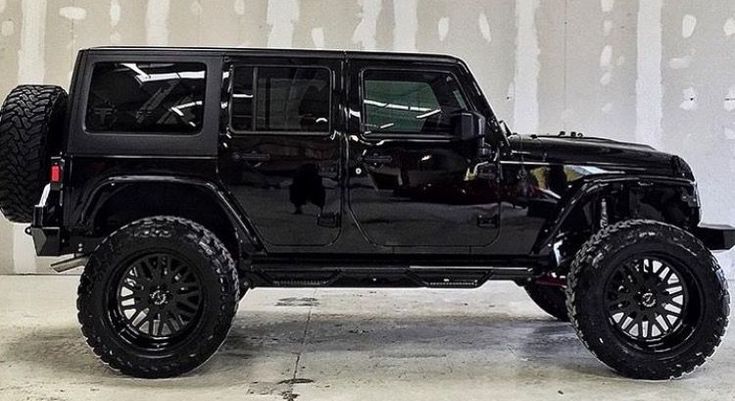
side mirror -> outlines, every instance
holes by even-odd
[[[485,117],[478,113],[466,111],[462,111],[452,117],[452,125],[454,129],[455,138],[462,141],[466,141],[483,138],[485,137],[486,123]]]

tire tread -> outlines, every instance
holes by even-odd
[[[48,155],[47,143],[50,135],[57,135],[61,132],[51,132],[55,127],[51,126],[57,121],[52,121],[56,113],[65,112],[68,96],[62,87],[49,85],[21,85],[11,91],[0,109],[0,210],[7,219],[13,222],[25,223],[31,221],[34,204],[38,201],[46,178],[46,166]]]
[[[226,337],[237,309],[239,294],[238,278],[235,264],[223,243],[211,232],[202,225],[186,219],[170,216],[156,216],[138,220],[120,228],[105,239],[92,254],[81,278],[78,289],[77,310],[82,332],[93,352],[110,367],[128,375],[146,378],[159,378],[176,376],[187,372],[199,366],[215,353]],[[126,241],[139,241],[173,233],[183,240],[194,244],[202,255],[211,261],[211,267],[220,280],[219,297],[221,302],[213,332],[207,337],[198,342],[196,348],[188,350],[185,355],[181,355],[175,360],[166,364],[154,363],[143,358],[129,358],[117,352],[106,343],[98,325],[94,323],[95,315],[91,313],[89,303],[94,301],[93,288],[106,278],[111,268],[111,260],[123,250]]]
[[[724,335],[728,324],[729,308],[729,296],[727,282],[721,268],[714,257],[698,239],[688,232],[670,224],[651,220],[638,219],[624,221],[606,227],[595,234],[582,246],[573,260],[567,280],[567,309],[570,320],[580,340],[589,351],[599,359],[623,375],[632,378],[661,380],[678,378],[692,372],[714,354]],[[688,360],[663,361],[653,364],[642,364],[632,365],[624,355],[615,355],[611,352],[605,352],[604,346],[592,342],[580,323],[584,316],[580,316],[577,293],[588,290],[579,278],[589,270],[597,268],[597,262],[602,254],[621,244],[615,243],[621,237],[634,241],[629,234],[626,238],[626,233],[634,233],[653,227],[661,234],[678,243],[691,244],[706,252],[706,264],[717,281],[718,293],[708,293],[703,295],[715,298],[721,310],[720,316],[716,322],[716,328],[706,340],[705,347]]]

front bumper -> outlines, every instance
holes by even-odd
[[[717,225],[703,224],[694,229],[693,234],[703,242],[707,248],[713,251],[728,250],[735,246],[735,227],[727,225]]]

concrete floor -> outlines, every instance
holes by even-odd
[[[551,320],[538,310],[513,283],[491,283],[478,290],[367,290],[261,289],[250,292],[242,303],[225,346],[203,367],[181,378],[151,381],[127,378],[103,366],[87,348],[76,324],[75,299],[77,276],[0,276],[0,400],[195,400],[434,400],[588,399],[600,400],[735,400],[735,342],[726,338],[716,355],[705,366],[684,379],[668,382],[643,382],[620,378],[599,363],[578,341],[569,325]]]

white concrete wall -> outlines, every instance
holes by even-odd
[[[128,44],[247,46],[395,50],[450,53],[466,59],[498,114],[521,132],[555,132],[564,129],[623,140],[645,142],[680,155],[690,162],[700,183],[706,222],[735,224],[735,185],[731,185],[735,162],[735,0],[639,0],[100,0],[0,0],[0,93],[6,93],[19,82],[45,82],[68,86],[76,49],[97,45]],[[44,271],[45,262],[34,259],[29,238],[23,236],[21,229],[0,221],[0,270],[21,272]]]

